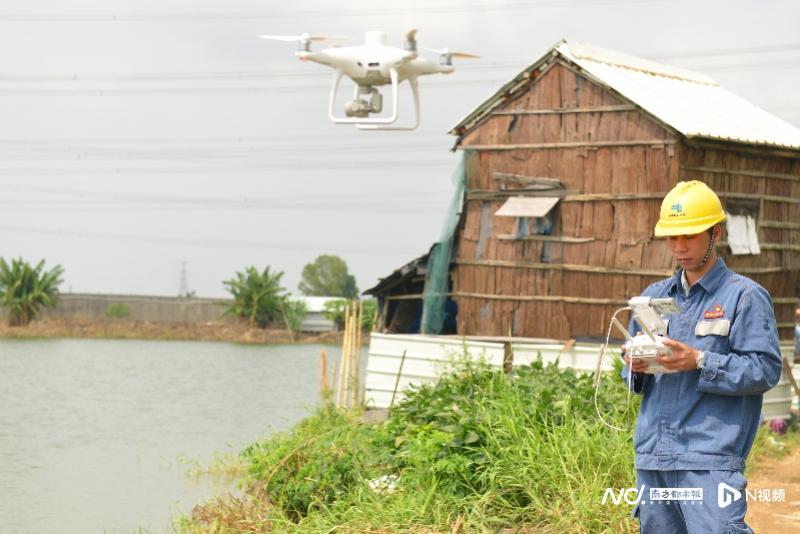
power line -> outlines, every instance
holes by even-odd
[[[628,5],[664,3],[664,0],[551,0],[549,1],[505,3],[498,4],[444,5],[434,5],[398,8],[358,8],[325,10],[209,12],[139,13],[74,14],[66,13],[10,13],[0,14],[0,22],[138,22],[161,21],[221,21],[263,19],[308,18],[324,18],[337,17],[344,18],[370,16],[405,15],[414,15],[503,11],[585,7],[599,7],[611,5]]]
[[[298,138],[305,140],[318,140],[331,141],[330,133],[305,132],[286,132],[281,134],[252,136],[189,137],[157,137],[135,138],[45,138],[37,139],[29,138],[7,139],[0,138],[0,144],[18,145],[22,144],[75,143],[108,144],[202,144],[215,143],[219,144],[232,143],[271,143],[277,141],[283,141],[287,142],[294,141]],[[445,138],[450,138],[444,131],[417,129],[415,133],[415,137],[436,135]],[[394,132],[396,138],[405,138],[407,133]],[[392,132],[385,132],[391,136]]]
[[[89,197],[104,200],[124,200],[146,202],[158,202],[216,204],[233,204],[246,203],[250,205],[257,205],[278,202],[293,202],[302,201],[331,202],[356,200],[363,201],[377,198],[428,197],[432,194],[449,192],[444,190],[428,190],[422,191],[394,190],[366,192],[362,191],[345,194],[318,194],[286,195],[263,197],[209,197],[174,195],[131,194],[123,192],[98,190],[94,189],[62,188],[39,186],[33,186],[26,184],[0,183],[0,188],[8,191],[27,192],[41,194],[55,194],[82,197]]]
[[[156,210],[204,211],[208,210],[265,211],[298,212],[302,213],[335,211],[424,213],[439,212],[443,209],[442,202],[435,202],[434,194],[443,198],[449,195],[449,191],[439,190],[417,191],[393,191],[349,194],[345,195],[297,195],[265,197],[249,197],[231,198],[128,194],[124,193],[81,189],[70,189],[10,184],[0,184],[0,190],[37,194],[35,202],[27,202],[23,199],[9,199],[2,205],[3,211],[45,211],[49,213],[55,211],[118,211],[122,209],[141,211]],[[41,195],[51,195],[80,198],[83,202],[47,199],[43,199]],[[95,203],[86,200],[95,199]]]
[[[0,82],[11,83],[97,82],[188,81],[206,80],[211,81],[219,80],[252,81],[302,77],[303,78],[328,78],[332,76],[328,69],[312,68],[313,69],[300,68],[282,70],[214,71],[194,72],[178,71],[114,73],[28,73],[0,74]],[[642,57],[652,60],[693,58],[756,54],[793,51],[800,50],[800,43],[786,43],[775,45],[687,51],[644,53]],[[458,65],[457,71],[469,72],[504,69],[528,66],[531,62],[530,58],[487,63],[483,62],[476,64],[466,63]]]
[[[454,162],[438,160],[387,160],[321,161],[312,161],[299,159],[272,162],[256,163],[248,165],[202,166],[117,166],[101,168],[27,167],[0,167],[0,176],[9,176],[39,174],[60,175],[76,175],[100,174],[111,175],[134,174],[178,174],[211,173],[259,173],[276,170],[298,169],[312,171],[337,170],[346,170],[373,173],[378,172],[385,173],[387,168],[395,168],[405,170],[421,170],[437,168],[452,168]]]
[[[332,246],[330,242],[320,244],[274,243],[259,241],[244,241],[238,240],[177,237],[152,236],[140,234],[131,234],[91,232],[83,232],[58,229],[27,227],[29,226],[0,225],[0,230],[23,234],[56,236],[65,238],[135,242],[148,245],[178,245],[223,248],[244,248],[251,249],[255,248],[284,251],[315,252],[321,250],[330,250],[334,252],[361,255],[410,254],[418,254],[420,250],[412,251],[403,251],[396,248],[388,249],[376,249],[371,242],[368,250],[343,248]]]
[[[647,59],[676,59],[715,56],[740,55],[790,51],[795,50],[800,50],[800,43],[786,43],[781,44],[751,47],[745,47],[721,49],[659,53],[646,54]]]
[[[88,96],[99,97],[130,96],[206,96],[284,94],[309,93],[322,93],[330,91],[329,85],[293,85],[249,86],[219,86],[215,87],[199,86],[167,87],[108,87],[102,88],[80,87],[46,87],[13,89],[15,88],[0,88],[0,96],[27,97]],[[766,62],[709,65],[692,68],[702,72],[718,72],[741,71],[764,69],[777,69],[799,65],[800,59],[792,58],[785,60]],[[450,89],[454,87],[474,87],[499,86],[509,80],[502,78],[493,77],[443,81],[433,80],[423,82],[423,89]]]
[[[326,85],[281,85],[279,86],[256,86],[196,87],[146,88],[57,88],[16,89],[0,88],[0,96],[180,96],[195,95],[200,96],[233,95],[289,94],[302,93],[327,92],[331,89]],[[497,78],[489,79],[460,80],[445,82],[425,82],[424,87],[431,88],[450,88],[455,86],[464,87],[479,87],[504,83],[508,80]]]

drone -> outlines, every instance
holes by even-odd
[[[476,55],[444,49],[421,48],[439,54],[438,64],[417,54],[416,28],[406,32],[404,48],[388,46],[385,31],[366,31],[363,45],[343,47],[337,45],[348,40],[347,36],[333,35],[313,35],[306,33],[296,36],[272,35],[260,35],[261,38],[281,41],[296,42],[298,46],[295,56],[302,61],[311,61],[331,67],[334,73],[329,102],[328,116],[335,124],[352,124],[363,130],[413,130],[418,127],[420,120],[418,77],[433,74],[449,74],[454,71],[453,58],[478,59]],[[399,83],[408,80],[413,96],[416,120],[412,126],[393,126],[398,117]],[[342,76],[347,76],[355,83],[353,99],[344,105],[344,117],[335,115],[334,108]],[[389,117],[372,117],[369,115],[382,113],[383,107],[383,96],[376,87],[392,85],[392,111]],[[311,42],[322,42],[331,43],[333,47],[315,51],[311,50]]]

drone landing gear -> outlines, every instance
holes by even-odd
[[[398,115],[399,76],[396,69],[390,69],[390,74],[392,89],[392,113],[390,117],[380,118],[369,118],[369,113],[380,113],[382,109],[382,96],[376,88],[368,86],[357,86],[355,92],[355,99],[345,105],[345,113],[348,118],[337,117],[334,113],[334,106],[343,72],[339,70],[335,71],[333,81],[329,103],[329,119],[338,124],[353,124],[360,129],[367,130],[389,130],[393,131],[406,130],[413,130],[418,127],[420,120],[420,111],[417,78],[408,78],[413,94],[415,110],[415,123],[411,126],[389,126],[397,121]],[[361,98],[369,95],[369,101]]]

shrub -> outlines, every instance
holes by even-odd
[[[62,282],[63,269],[58,264],[48,271],[44,270],[44,259],[34,267],[22,259],[12,259],[10,264],[4,259],[0,257],[0,304],[9,310],[8,322],[12,326],[25,326],[38,315],[40,308],[53,308],[57,303],[59,295],[58,287]]]
[[[284,318],[288,329],[293,332],[299,331],[307,314],[307,308],[304,302],[299,300],[294,300],[286,298],[282,302]]]
[[[112,303],[107,307],[105,311],[105,315],[110,318],[124,318],[129,316],[129,310],[128,306],[122,303]]]

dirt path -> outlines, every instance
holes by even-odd
[[[764,459],[749,477],[747,490],[759,497],[765,495],[769,489],[771,502],[751,501],[748,504],[747,522],[757,534],[764,534],[800,532],[800,447],[788,456],[778,459]],[[785,499],[776,501],[771,500],[774,490],[784,489]]]

